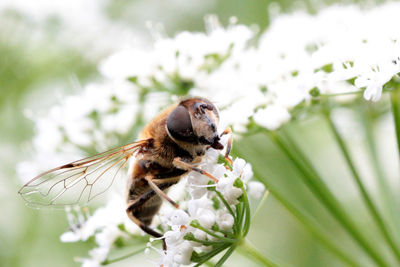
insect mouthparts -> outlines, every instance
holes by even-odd
[[[213,144],[212,142],[211,147],[218,150],[221,150],[225,147],[219,142],[220,138],[221,137],[217,136],[214,139]]]

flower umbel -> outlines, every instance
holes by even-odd
[[[218,183],[208,181],[206,184],[190,183],[190,181],[194,181],[192,175],[199,176],[195,173],[189,173],[189,186],[194,187],[206,188],[206,192],[199,197],[198,192],[192,190],[190,195],[191,199],[187,201],[187,208],[185,211],[181,210],[176,210],[172,212],[165,218],[171,229],[164,234],[167,250],[162,252],[159,262],[160,266],[178,266],[192,263],[196,263],[195,266],[199,266],[225,251],[225,253],[214,266],[221,266],[227,260],[230,255],[246,236],[249,230],[250,224],[250,210],[246,187],[247,182],[252,176],[251,166],[242,159],[236,158],[232,167],[218,162],[214,155],[216,151],[210,150],[206,155],[207,158],[201,167],[212,171],[213,175],[219,179]]]

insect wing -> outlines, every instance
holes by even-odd
[[[146,149],[149,140],[143,140],[119,147],[118,147],[96,155],[54,168],[35,177],[21,188],[18,192],[29,205],[36,206],[60,206],[81,204],[85,204],[111,187],[113,182],[121,169],[125,167],[130,157],[134,155],[141,149]]]

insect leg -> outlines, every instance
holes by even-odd
[[[149,175],[148,175],[144,177],[146,178],[145,179],[153,190],[161,197],[165,199],[172,205],[176,208],[179,208],[179,205],[174,201],[163,191],[152,181],[153,176]]]
[[[216,182],[216,183],[218,182],[218,178],[217,178],[211,174],[201,169],[195,167],[187,163],[182,161],[179,157],[175,158],[174,157],[173,164],[177,167],[186,170],[191,171],[195,171],[210,178],[212,180]]]
[[[228,142],[226,148],[225,154],[224,156],[227,161],[232,165],[233,163],[231,159],[230,160],[229,156],[232,146],[233,140],[233,136],[232,131],[230,127],[229,127],[224,130],[224,132],[220,135],[222,136],[228,134],[229,134],[229,137]]]
[[[128,209],[127,207],[126,212],[129,218],[137,225],[146,233],[156,238],[162,238],[163,244],[163,250],[166,250],[167,248],[165,240],[163,237],[163,235],[153,229],[141,221],[133,215],[135,209],[139,208],[149,199],[155,195],[155,192],[152,190],[148,192],[139,197],[138,199],[128,204]]]
[[[155,183],[157,185],[169,183],[175,184],[175,183],[179,182],[179,181],[181,177],[175,177],[171,178],[161,178],[163,179],[158,178],[152,179],[153,183]]]

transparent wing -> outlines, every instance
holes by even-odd
[[[97,196],[103,193],[110,188],[119,171],[125,167],[130,157],[142,150],[146,150],[150,140],[143,140],[115,148],[99,154],[63,165],[45,172],[37,176],[24,185],[18,192],[28,204],[35,206],[60,206],[80,204],[85,204]]]

